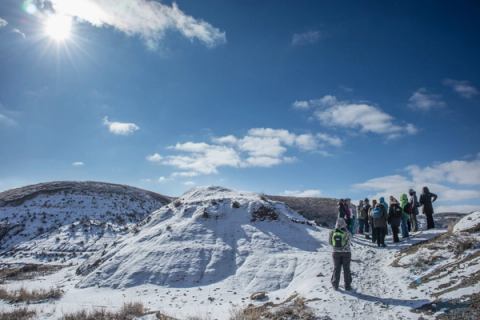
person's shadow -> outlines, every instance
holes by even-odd
[[[417,299],[411,300],[403,299],[387,298],[383,298],[366,294],[359,292],[343,290],[340,289],[341,292],[350,296],[370,302],[377,302],[387,306],[391,305],[400,306],[404,306],[412,308],[417,308],[430,302],[432,302],[426,299]]]

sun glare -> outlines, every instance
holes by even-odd
[[[48,18],[45,24],[45,31],[48,36],[54,40],[58,42],[62,42],[66,40],[70,37],[71,33],[72,23],[72,18],[68,16],[55,14],[49,17]]]

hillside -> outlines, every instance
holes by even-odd
[[[16,208],[31,208],[46,204],[42,209],[67,217],[82,217],[81,219],[15,244],[13,249],[0,256],[0,309],[6,312],[24,307],[36,313],[35,319],[61,319],[66,314],[79,311],[118,312],[125,304],[134,302],[144,306],[137,308],[139,319],[216,319],[220,320],[285,319],[416,319],[479,319],[476,303],[480,298],[479,274],[480,212],[465,216],[453,213],[435,215],[440,229],[419,231],[395,245],[389,235],[386,248],[379,248],[361,235],[354,235],[352,243],[353,292],[343,290],[343,281],[339,291],[332,290],[330,282],[332,266],[331,249],[327,243],[330,229],[314,225],[294,211],[286,204],[258,194],[234,191],[220,187],[194,188],[163,207],[140,192],[132,201],[122,193],[75,191],[71,193],[43,193],[22,201]],[[52,292],[50,297],[31,304],[9,298],[8,292],[25,292],[25,288],[39,292]],[[140,202],[144,209],[155,203],[161,206],[150,213],[135,215],[119,224],[115,222],[129,210],[142,212]],[[115,209],[113,202],[118,204],[112,219],[102,213],[105,208]],[[419,223],[424,226],[422,214]],[[11,204],[0,208],[11,208]]]
[[[211,284],[228,278],[231,283],[250,291],[273,290],[287,287],[293,278],[298,266],[296,252],[314,252],[322,245],[310,234],[316,231],[303,218],[282,203],[270,201],[255,194],[241,193],[218,187],[192,189],[169,205],[161,208],[153,213],[149,222],[141,227],[135,235],[121,239],[112,246],[105,249],[106,253],[93,256],[79,268],[79,272],[86,277],[80,282],[79,287],[101,286],[119,288],[150,284],[174,287],[191,287]]]
[[[17,262],[28,261],[32,258],[37,258],[43,261],[52,261],[63,262],[84,252],[99,250],[119,234],[123,234],[146,217],[151,212],[170,202],[170,198],[148,191],[128,186],[96,182],[50,182],[14,189],[0,193],[0,253],[5,259]]]
[[[334,226],[338,213],[338,199],[315,197],[303,197],[281,196],[268,195],[267,197],[275,201],[283,202],[291,208],[309,220],[313,220],[319,225],[330,227]]]

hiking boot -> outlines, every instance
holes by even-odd
[[[380,246],[385,247],[386,247],[386,244],[383,244]]]
[[[346,286],[345,289],[347,291],[352,291],[353,290],[351,286]]]

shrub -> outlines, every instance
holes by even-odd
[[[12,311],[0,311],[0,320],[26,320],[30,319],[37,314],[34,310],[29,310],[26,308],[19,308],[21,309],[16,309]]]
[[[30,291],[24,288],[20,288],[19,290],[13,291],[8,291],[2,288],[0,290],[0,299],[8,301],[12,303],[25,302],[27,303],[53,299],[59,299],[63,295],[63,291],[57,288],[52,288],[47,290],[43,289],[34,290]]]

